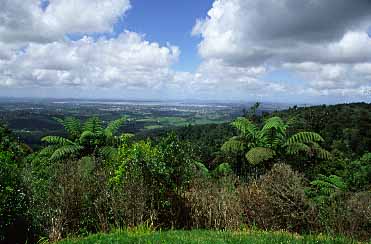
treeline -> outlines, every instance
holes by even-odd
[[[43,148],[35,152],[14,138],[9,130],[0,125],[0,181],[0,242],[5,243],[33,243],[42,238],[54,241],[72,235],[85,235],[97,232],[107,232],[113,229],[145,225],[152,228],[205,229],[239,229],[243,226],[268,230],[284,230],[301,233],[326,233],[336,235],[345,235],[355,239],[366,240],[371,237],[371,155],[366,129],[371,126],[367,117],[371,110],[368,104],[345,105],[307,108],[292,108],[285,112],[269,115],[256,115],[256,106],[230,124],[197,126],[189,126],[172,131],[160,130],[138,135],[121,133],[126,120],[122,118],[106,124],[95,116],[83,122],[72,117],[56,119],[66,129],[66,136],[47,136],[42,138]],[[360,145],[348,138],[347,130],[354,130],[354,136],[358,137]],[[328,117],[317,116],[316,112]]]

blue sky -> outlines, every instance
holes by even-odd
[[[126,30],[128,30],[145,35],[145,39],[151,42],[157,42],[164,46],[168,43],[176,45],[181,49],[181,54],[178,62],[171,66],[178,71],[187,71],[194,72],[201,62],[200,56],[198,55],[197,46],[200,41],[199,37],[190,35],[197,19],[205,18],[205,14],[212,6],[213,0],[180,0],[182,1],[166,0],[149,1],[143,0],[133,0],[131,3],[131,9],[126,14],[121,15],[113,27],[114,31],[106,33],[76,33],[66,35],[73,40],[77,40],[87,35],[97,38],[103,36],[110,37],[114,37]],[[42,5],[47,5],[46,2]]]
[[[361,101],[371,102],[371,1],[360,0],[355,3],[348,0],[304,1],[300,4],[295,0],[270,1],[262,0],[159,0],[155,1],[141,0],[71,0],[47,1],[4,0],[0,15],[7,17],[0,24],[0,96],[67,97],[90,98],[181,99],[271,101],[301,103],[331,103]]]
[[[192,37],[191,32],[196,20],[204,17],[206,12],[211,8],[213,1],[211,0],[182,0],[178,1],[170,0],[159,0],[155,1],[141,0],[134,0],[132,3],[132,9],[128,13],[120,26],[122,28],[129,29],[136,32],[145,34],[147,40],[161,43],[163,45],[169,42],[180,47],[181,51],[181,55],[178,64],[174,65],[174,69],[181,71],[194,71],[200,63],[201,60],[197,52],[197,46],[200,41],[198,37]]]

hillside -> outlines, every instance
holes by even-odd
[[[39,142],[40,148],[32,150],[4,126],[0,125],[0,243],[37,243],[40,239],[48,242],[60,241],[69,237],[61,243],[88,243],[116,241],[130,242],[163,240],[170,242],[200,240],[212,243],[234,241],[246,243],[263,243],[279,241],[290,243],[323,241],[328,242],[347,243],[351,240],[364,241],[370,240],[371,216],[371,192],[370,105],[361,103],[339,105],[296,108],[270,113],[260,113],[253,107],[229,123],[184,126],[147,130],[134,134],[127,133],[125,124],[136,122],[123,116],[110,121],[94,116],[83,119],[71,116],[54,118],[55,123],[63,130],[61,135],[44,135]],[[117,229],[130,229],[126,232],[107,234]],[[345,236],[335,240],[320,234],[331,236]],[[268,230],[263,232],[250,230]]]

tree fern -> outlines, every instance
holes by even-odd
[[[42,138],[41,141],[44,142],[55,145],[62,145],[60,146],[68,145],[72,145],[73,143],[72,141],[63,137],[57,136],[46,136]]]
[[[287,154],[292,155],[297,155],[301,153],[311,157],[315,156],[321,159],[327,159],[331,157],[330,153],[321,147],[319,143],[324,141],[320,135],[314,132],[300,132],[287,139],[287,133],[288,125],[279,117],[273,117],[266,120],[262,128],[260,129],[249,120],[245,118],[238,118],[231,124],[237,129],[239,133],[237,137],[233,137],[223,144],[221,148],[222,152],[233,153],[244,151],[247,161],[251,164],[255,165],[276,157]]]
[[[117,148],[115,148],[111,146],[105,146],[99,149],[99,154],[104,158],[109,160],[113,160],[118,156],[118,152]]]
[[[72,139],[74,139],[78,137],[80,135],[81,131],[81,124],[79,120],[73,117],[68,117],[64,119],[55,118],[55,120],[59,122],[65,129],[69,134]]]
[[[39,151],[39,155],[42,156],[48,156],[52,155],[54,151],[58,149],[60,147],[57,145],[51,145],[49,146],[48,146]]]
[[[96,135],[93,132],[89,131],[85,131],[80,135],[79,142],[82,144],[87,144],[90,140],[94,139]]]
[[[88,119],[87,120],[86,122],[85,122],[83,127],[83,131],[89,131],[97,135],[99,134],[103,134],[103,130],[102,121],[97,117],[93,117]]]
[[[228,175],[232,173],[232,169],[230,165],[231,164],[225,163],[223,163],[219,165],[213,170],[213,174],[217,176],[224,176]]]
[[[250,137],[255,137],[258,131],[258,128],[249,120],[245,118],[241,117],[239,118],[238,118],[233,122],[231,123],[235,128],[239,130],[239,132],[245,136]]]
[[[302,152],[309,153],[311,149],[309,146],[303,143],[298,142],[294,142],[296,143],[286,144],[286,152],[291,155],[296,155]]]
[[[226,153],[236,153],[243,152],[244,150],[244,143],[239,140],[238,141],[238,137],[234,137],[230,139],[222,145],[221,150]]]
[[[52,160],[61,160],[66,158],[69,156],[77,156],[79,157],[94,156],[98,155],[108,159],[116,157],[117,153],[117,149],[113,147],[120,143],[120,139],[113,136],[124,122],[125,118],[118,119],[109,123],[106,128],[103,128],[102,121],[97,117],[88,118],[82,127],[80,121],[72,117],[68,117],[64,119],[54,118],[61,123],[69,134],[69,139],[58,136],[47,136],[41,139],[42,141],[50,145],[41,151],[40,155],[51,155],[49,159]],[[122,138],[130,137],[127,135]]]
[[[266,120],[266,121],[261,131],[262,131],[263,135],[265,133],[269,133],[270,130],[274,129],[279,133],[283,135],[285,135],[285,132],[287,128],[287,126],[284,122],[280,117],[273,117]]]
[[[54,151],[50,158],[51,161],[58,161],[62,159],[64,159],[72,155],[77,155],[83,148],[84,147],[77,145],[74,144],[70,145],[66,145],[59,148]]]
[[[204,176],[208,176],[209,175],[209,171],[205,165],[203,163],[196,161],[195,164],[196,169]]]
[[[286,144],[299,143],[304,143],[319,142],[323,142],[324,140],[320,135],[314,132],[301,132],[297,133],[290,138],[288,139]]]
[[[333,196],[336,192],[346,191],[347,187],[346,183],[344,181],[341,177],[334,175],[329,176],[319,175],[318,179],[315,180],[310,183],[313,188],[315,189],[316,195],[315,200],[320,201],[326,200],[325,199],[325,197],[329,197]]]
[[[112,137],[113,135],[117,133],[118,129],[124,124],[127,119],[126,117],[123,117],[119,119],[113,121],[108,124],[104,131],[105,131],[105,135],[108,137]]]
[[[327,160],[332,158],[331,153],[324,149],[319,146],[315,146],[313,149],[313,151],[318,158]]]

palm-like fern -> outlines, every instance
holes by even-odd
[[[42,155],[48,155],[50,160],[55,161],[61,160],[71,156],[82,157],[93,155],[103,156],[105,158],[113,158],[117,153],[116,146],[120,139],[115,135],[120,127],[125,122],[126,118],[121,118],[109,123],[105,129],[103,126],[103,122],[97,117],[88,118],[85,123],[82,125],[78,119],[72,117],[68,117],[64,119],[55,118],[57,121],[62,124],[65,129],[68,133],[68,138],[57,136],[46,136],[41,140],[49,145],[39,152]]]
[[[232,126],[236,128],[240,135],[231,138],[222,145],[222,151],[229,153],[244,153],[247,160],[251,165],[256,165],[280,155],[281,154],[297,155],[303,153],[309,156],[316,156],[319,158],[326,159],[330,157],[330,153],[321,147],[319,144],[325,140],[318,134],[313,132],[300,132],[287,139],[286,129],[288,129],[288,125],[279,117],[273,117],[266,120],[262,128],[260,130],[256,125],[246,118],[239,118],[232,122]]]
[[[307,192],[308,194],[313,196],[313,200],[317,202],[321,203],[332,198],[332,197],[336,196],[337,193],[340,193],[347,190],[347,186],[343,179],[341,177],[334,175],[327,176],[321,175],[319,175],[317,179],[311,182],[310,181],[311,188],[309,188]]]

